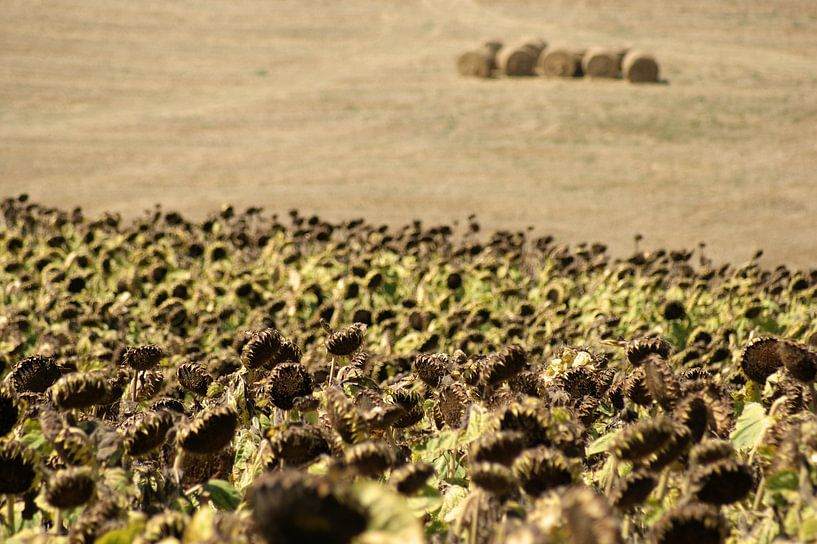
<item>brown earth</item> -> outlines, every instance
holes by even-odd
[[[565,241],[604,240],[617,252],[630,251],[634,232],[644,233],[647,246],[691,247],[706,239],[713,257],[742,261],[764,246],[769,264],[817,265],[817,1],[752,1],[560,0],[540,1],[412,0],[276,1],[209,2],[166,0],[81,0],[65,1],[5,0],[0,15],[0,194],[27,192],[36,200],[66,206],[82,205],[89,212],[113,209],[134,216],[157,201],[200,217],[227,201],[282,211],[295,207],[335,219],[362,215],[376,222],[402,223],[418,216],[428,222],[447,222],[475,211],[487,228],[523,228],[530,224]],[[669,84],[638,86],[619,81],[520,79],[470,80],[457,77],[454,64],[456,54],[490,36],[512,41],[532,34],[570,46],[635,45],[654,53]]]

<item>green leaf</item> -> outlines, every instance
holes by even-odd
[[[227,481],[216,479],[212,479],[203,485],[203,489],[209,494],[211,500],[215,506],[222,510],[235,511],[241,501],[241,496],[237,490]]]
[[[794,490],[798,489],[799,481],[798,474],[792,470],[784,470],[774,474],[767,480],[766,487],[768,491],[781,491]]]
[[[752,449],[757,447],[771,422],[767,416],[764,408],[760,403],[750,402],[745,404],[744,409],[737,421],[735,429],[729,437],[737,449]]]
[[[609,444],[610,440],[618,433],[612,432],[607,434],[600,437],[586,447],[586,456],[590,456],[602,453],[607,451]]]
[[[106,533],[95,541],[98,544],[131,544],[135,539],[144,529],[144,518],[137,518],[131,519],[130,523],[125,527],[113,530]]]
[[[359,536],[356,541],[360,544],[422,544],[424,540],[424,535],[421,523],[408,506],[405,499],[390,488],[372,481],[361,481],[354,484],[353,489],[356,496],[363,506],[367,508],[371,515],[366,532]]]

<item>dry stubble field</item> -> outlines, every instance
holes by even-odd
[[[217,2],[81,0],[54,2],[6,0],[0,13],[0,193],[29,192],[35,200],[67,206],[82,205],[90,212],[114,209],[133,216],[157,201],[199,217],[226,201],[281,210],[296,207],[332,218],[364,216],[376,222],[402,223],[415,217],[440,223],[476,212],[488,228],[522,228],[531,224],[566,241],[605,240],[618,252],[630,251],[633,232],[643,232],[649,245],[692,246],[704,238],[720,259],[744,260],[758,247],[766,247],[767,262],[811,266],[815,261],[817,150],[817,2],[600,0],[531,2],[458,0]],[[622,82],[523,80],[464,81],[454,73],[454,55],[484,37],[513,38],[534,34],[571,45],[634,44],[655,52],[669,85],[633,86]]]

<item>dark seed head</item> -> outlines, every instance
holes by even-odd
[[[470,458],[471,462],[488,462],[497,463],[510,466],[525,447],[525,437],[523,433],[518,431],[499,431],[494,433],[485,433],[471,444],[470,453]]]
[[[422,381],[432,387],[437,387],[445,376],[449,373],[449,358],[446,354],[440,353],[434,354],[422,354],[415,357],[413,364],[413,370]]]
[[[691,466],[705,465],[728,459],[736,460],[736,451],[732,443],[726,440],[711,439],[703,441],[691,449],[689,461]]]
[[[665,513],[655,525],[653,529],[654,541],[658,544],[721,544],[725,541],[727,533],[726,522],[717,509],[703,504],[693,503],[677,507]]]
[[[646,372],[643,367],[637,367],[624,381],[622,385],[622,389],[625,397],[635,404],[642,406],[649,406],[653,400],[651,396],[647,385]]]
[[[434,473],[434,467],[426,463],[415,463],[417,464],[408,463],[392,471],[388,482],[395,487],[400,494],[407,495],[412,495],[421,489],[426,482]]]
[[[197,454],[209,454],[217,452],[227,446],[234,436],[238,423],[237,413],[231,408],[224,406],[203,411],[195,419],[180,430],[178,436],[178,442],[185,451]]]
[[[18,443],[3,439],[0,443],[0,494],[15,495],[23,494],[33,486],[36,478],[36,472],[35,463],[31,454]]]
[[[366,441],[351,446],[346,449],[344,453],[344,460],[347,466],[351,467],[358,475],[374,478],[378,477],[386,470],[392,467],[396,461],[396,457],[394,449],[384,442]]]
[[[769,337],[761,337],[753,340],[744,348],[741,358],[741,367],[747,378],[759,383],[765,383],[767,378],[779,369],[783,364],[778,347],[780,341],[775,338]]]
[[[610,497],[611,502],[616,509],[626,512],[643,503],[652,491],[657,486],[657,481],[654,475],[649,472],[642,469],[634,471],[625,477],[619,480],[614,488]]]
[[[286,362],[277,365],[271,372],[268,381],[267,391],[270,397],[271,401],[276,407],[287,410],[293,408],[293,403],[296,398],[306,396],[312,394],[312,381],[310,376],[304,366],[299,363],[293,362]]]
[[[526,493],[533,496],[539,496],[554,488],[570,484],[573,480],[573,473],[570,461],[561,451],[552,448],[539,447],[524,451],[516,460],[513,469]]]
[[[690,438],[693,443],[700,442],[707,430],[711,416],[711,412],[705,400],[701,397],[697,395],[689,395],[680,401],[674,410],[674,417],[677,422],[685,426],[690,431]]]
[[[91,469],[87,467],[73,467],[59,470],[48,479],[45,494],[45,499],[52,507],[60,509],[68,509],[83,505],[91,499],[96,489],[96,478]]]
[[[10,372],[8,378],[15,391],[20,392],[26,391],[40,393],[44,392],[61,377],[61,373],[53,358],[39,355],[34,355],[18,362]]]
[[[17,396],[5,385],[0,385],[0,438],[11,432],[16,425],[20,417],[21,412],[20,407],[17,401]]]
[[[510,468],[502,464],[487,462],[477,462],[471,464],[469,468],[470,480],[477,486],[497,496],[504,496],[514,491],[518,486],[518,482]]]
[[[359,323],[358,323],[330,332],[326,339],[326,344],[327,350],[330,354],[338,356],[345,356],[350,355],[358,349],[363,342],[366,329],[366,325]]]
[[[319,542],[329,544],[347,544],[366,529],[368,515],[362,506],[348,494],[343,486],[332,486],[326,481],[314,476],[291,470],[285,470],[266,473],[257,479],[249,492],[249,500],[257,529],[263,539],[270,544],[277,544],[285,542]]]
[[[123,363],[136,370],[148,370],[157,366],[165,354],[162,348],[156,345],[141,345],[143,346],[130,347],[126,349],[123,355]]]
[[[809,383],[814,381],[817,374],[817,353],[804,344],[788,340],[783,340],[778,343],[778,353],[783,364],[790,375],[800,382]]]
[[[461,427],[464,423],[468,408],[471,402],[467,392],[464,386],[458,382],[443,386],[438,392],[436,405],[443,420],[448,426],[455,429]]]
[[[328,442],[318,429],[312,426],[293,426],[283,430],[271,429],[267,434],[271,447],[271,461],[268,465],[280,465],[282,461],[287,466],[293,466],[298,467],[306,465],[314,461],[320,456],[331,452],[330,446]]]
[[[136,457],[146,455],[156,450],[164,444],[168,432],[173,425],[173,419],[168,411],[152,411],[145,413],[138,419],[126,428],[124,435],[125,448],[129,455]]]
[[[71,373],[59,379],[49,390],[52,402],[61,410],[78,409],[83,409],[99,404],[109,396],[110,390],[108,381],[103,374],[96,372],[88,372],[84,373]]]
[[[147,543],[157,543],[169,539],[174,539],[179,540],[183,537],[187,521],[187,517],[183,513],[169,510],[160,513],[151,517],[146,524],[143,532],[141,536]]]
[[[648,356],[652,354],[660,356],[662,358],[666,358],[672,353],[672,347],[667,341],[662,338],[645,338],[633,341],[627,344],[626,349],[626,355],[629,362],[634,366],[640,366]]]
[[[717,505],[730,504],[741,500],[749,494],[755,484],[751,468],[730,458],[700,466],[692,476],[695,496],[702,502]]]
[[[177,370],[178,381],[181,386],[197,395],[205,396],[209,387],[213,380],[211,376],[202,365],[192,362],[182,363]]]
[[[668,445],[675,435],[676,427],[667,416],[659,415],[653,418],[639,421],[626,427],[610,441],[610,451],[621,460],[636,462],[644,461],[660,451]]]
[[[244,345],[241,352],[241,363],[248,368],[259,368],[263,366],[271,366],[274,362],[282,346],[283,338],[277,330],[270,328],[251,333],[249,339]]]

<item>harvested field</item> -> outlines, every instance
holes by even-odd
[[[747,260],[757,247],[765,247],[767,264],[813,265],[817,207],[813,188],[817,166],[817,62],[817,3],[785,0],[771,5],[753,1],[692,2],[610,1],[413,1],[281,2],[222,3],[204,10],[198,2],[165,0],[128,3],[94,0],[51,3],[9,0],[0,14],[0,188],[5,195],[25,191],[47,204],[82,205],[90,214],[113,208],[131,217],[158,201],[200,218],[225,201],[283,211],[294,206],[333,219],[356,216],[397,225],[420,215],[428,222],[444,222],[477,212],[485,228],[520,228],[531,225],[564,241],[605,240],[618,255],[632,250],[632,234],[645,233],[644,247],[692,246],[705,238],[710,254],[729,261]],[[533,35],[561,44],[633,44],[654,54],[669,85],[634,86],[621,81],[590,82],[539,78],[488,81],[459,78],[453,68],[458,53],[488,37],[522,38]]]

